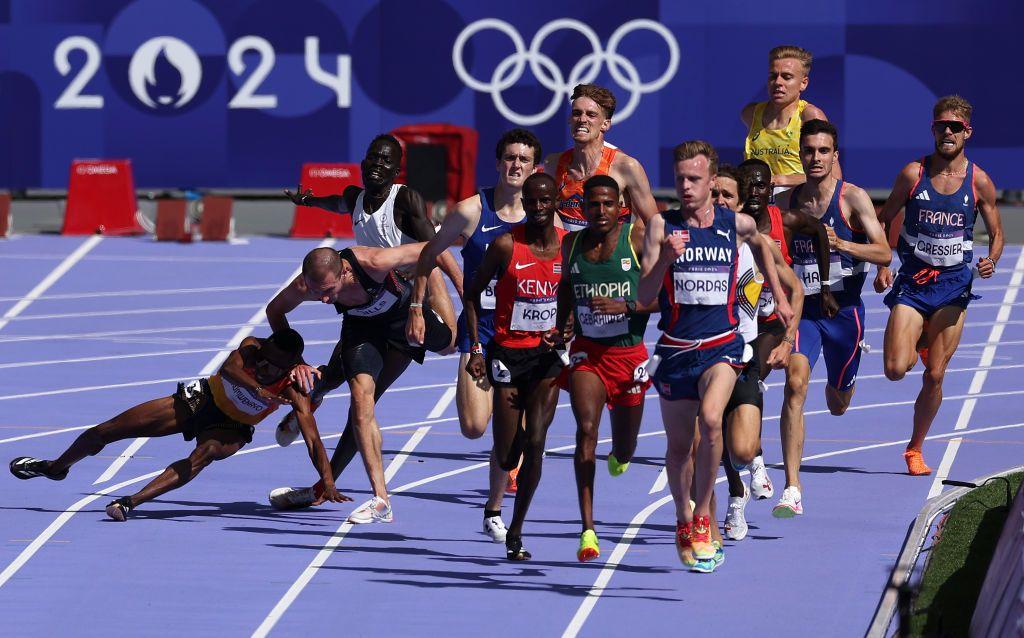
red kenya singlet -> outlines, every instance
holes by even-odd
[[[555,327],[557,304],[557,291],[561,277],[562,257],[560,249],[554,258],[545,261],[538,258],[525,242],[525,226],[517,226],[510,231],[513,241],[513,254],[505,270],[500,273],[495,292],[496,299],[495,318],[495,342],[504,347],[513,348],[528,348],[540,345],[542,333]],[[563,230],[557,229],[559,240],[567,233]]]

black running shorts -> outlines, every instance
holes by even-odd
[[[179,382],[173,398],[183,407],[190,416],[183,425],[182,435],[185,441],[191,441],[197,438],[202,432],[212,429],[228,430],[243,435],[246,443],[251,442],[255,427],[232,419],[217,407],[210,389],[208,379],[203,378],[187,382]]]
[[[493,386],[527,388],[544,379],[557,377],[561,373],[563,366],[561,359],[555,351],[543,345],[530,348],[506,348],[492,341],[487,351],[486,361],[489,378]]]
[[[350,379],[359,374],[368,374],[377,380],[383,368],[385,356],[390,350],[396,350],[418,363],[423,363],[426,351],[437,352],[443,350],[451,344],[452,331],[426,303],[423,309],[425,328],[424,346],[412,346],[407,342],[405,330],[407,319],[406,313],[391,313],[383,317],[362,317],[346,316],[343,322],[341,337],[342,346],[341,355],[346,377]]]

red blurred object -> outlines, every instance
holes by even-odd
[[[442,146],[445,150],[445,182],[444,195],[450,209],[452,204],[472,196],[476,193],[476,182],[475,171],[478,149],[478,134],[476,130],[468,127],[445,124],[413,124],[394,129],[391,133],[402,142],[405,147],[402,171],[397,181],[407,184],[426,195],[427,189],[419,186],[417,174],[407,175],[407,167],[411,146]]]
[[[137,204],[135,195],[131,161],[126,159],[117,160],[91,159],[87,160],[74,160],[71,165],[67,204],[61,233],[67,235],[80,235],[98,233],[113,235],[142,234],[144,230],[136,220]]]
[[[348,185],[362,186],[359,164],[345,163],[304,163],[299,187],[304,191],[310,188],[314,196],[321,197],[331,195],[341,195]],[[353,237],[351,216],[333,213],[314,207],[296,206],[294,219],[289,236],[296,238]]]
[[[0,192],[0,237],[6,237],[9,235],[11,223],[11,197],[9,193],[4,192]]]
[[[157,201],[155,236],[157,241],[191,241],[191,230],[186,211],[186,202],[181,199],[162,199]]]
[[[233,220],[232,215],[233,201],[232,197],[218,196],[205,196],[202,200],[203,206],[200,224],[200,234],[203,241],[228,241],[233,235]]]

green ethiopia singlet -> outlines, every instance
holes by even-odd
[[[589,302],[592,297],[603,297],[623,301],[636,301],[640,270],[640,262],[629,239],[632,223],[621,224],[620,236],[609,260],[595,263],[587,260],[580,249],[581,238],[588,230],[579,231],[573,241],[567,265],[562,266],[569,268],[575,300],[576,333],[594,342],[610,346],[630,346],[642,342],[649,316],[641,313],[612,315],[592,313]]]

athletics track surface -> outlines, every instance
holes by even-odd
[[[272,416],[240,455],[212,464],[196,482],[138,509],[126,524],[107,521],[102,509],[112,494],[128,494],[192,448],[178,437],[115,444],[77,465],[63,483],[0,476],[0,610],[7,635],[312,635],[513,635],[663,635],[691,625],[705,636],[738,629],[768,635],[863,635],[910,523],[938,480],[908,477],[901,457],[919,384],[921,365],[898,385],[883,379],[880,353],[885,317],[880,295],[866,292],[868,341],[875,350],[863,357],[853,408],[840,419],[827,414],[822,390],[823,364],[815,370],[808,399],[803,518],[776,521],[769,513],[774,500],[748,504],[749,538],[726,544],[727,562],[711,577],[682,571],[673,547],[674,516],[661,471],[665,443],[655,394],[650,393],[636,459],[627,474],[612,480],[604,469],[607,440],[599,448],[595,511],[603,556],[583,566],[575,561],[579,530],[572,470],[573,421],[565,392],[550,433],[543,478],[523,534],[534,561],[511,564],[480,530],[490,435],[472,442],[460,436],[453,399],[456,359],[435,357],[409,369],[378,407],[396,522],[351,528],[343,520],[369,487],[358,460],[337,482],[356,502],[281,514],[266,506],[266,491],[280,485],[306,485],[316,478],[302,444],[282,449],[274,443]],[[316,243],[261,237],[239,244],[158,244],[146,239],[20,236],[0,244],[0,455],[5,463],[19,454],[53,458],[83,429],[144,400],[171,394],[177,381],[214,368],[220,351],[248,327],[265,336],[262,308]],[[1024,364],[1024,318],[1014,304],[1024,268],[1020,247],[1010,246],[994,279],[979,282],[960,348],[946,378],[945,399],[924,452],[929,464],[966,480],[1019,463],[1024,451],[1024,390],[1018,380]],[[307,359],[319,363],[330,353],[340,324],[331,308],[309,303],[294,312],[292,323],[307,340]],[[764,449],[767,463],[781,463],[778,430],[782,374],[773,373],[765,403]],[[342,427],[348,399],[340,388],[316,415],[330,452]],[[725,491],[719,483],[719,520],[724,515]],[[783,472],[771,468],[779,497]],[[657,338],[652,319],[647,341]]]

